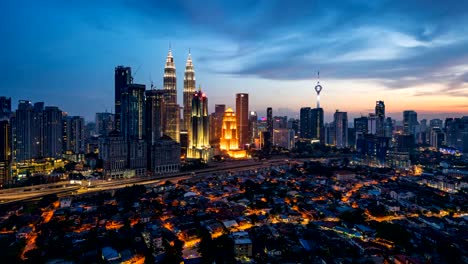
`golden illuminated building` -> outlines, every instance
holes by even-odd
[[[228,155],[233,158],[245,158],[247,155],[245,150],[239,150],[239,144],[237,126],[236,114],[234,112],[232,108],[228,108],[225,112],[223,118],[221,135],[220,142],[220,149],[227,152]]]
[[[201,88],[192,95],[191,112],[191,127],[190,132],[189,147],[187,150],[187,157],[194,159],[201,159],[206,162],[210,160],[212,155],[212,150],[209,144],[209,127],[208,104],[208,99],[205,93],[201,92]]]

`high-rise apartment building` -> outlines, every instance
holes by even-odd
[[[302,107],[300,110],[300,137],[306,139],[310,139],[312,138],[311,131],[312,130],[311,125],[312,125],[311,118],[311,108],[309,107]]]
[[[100,135],[104,136],[106,135],[115,129],[115,114],[105,112],[101,113],[96,113],[95,118],[95,125],[96,127],[94,132],[96,135]]]
[[[221,136],[223,117],[226,109],[226,105],[222,104],[216,104],[215,107],[215,112],[210,115],[210,145],[214,147],[220,146],[219,145]]]
[[[33,106],[31,101],[24,100],[20,100],[16,111],[15,124],[14,144],[15,154],[14,159],[18,162],[34,158],[33,149],[33,145],[37,142],[34,142],[34,127]]]
[[[464,153],[468,152],[468,117],[464,117],[462,118],[447,118],[445,121],[445,128],[446,134],[445,141],[447,146],[454,148]]]
[[[4,119],[5,120],[0,120],[0,187],[2,187],[6,184],[10,182],[11,178],[11,140],[11,132],[10,125],[9,121]]]
[[[33,108],[33,142],[34,142],[32,151],[34,158],[47,156],[45,152],[45,144],[46,146],[45,137],[45,125],[46,125],[44,117],[44,102],[35,102]]]
[[[63,134],[62,136],[62,111],[58,107],[52,106],[46,106],[44,112],[44,156],[54,158],[61,158],[62,150],[63,146],[62,145]]]
[[[335,138],[335,144],[337,148],[344,148],[348,146],[348,125],[347,112],[341,112],[337,110],[334,114],[334,118]]]
[[[292,149],[294,146],[294,130],[286,128],[274,128],[273,131],[273,145],[281,147],[287,149]]]

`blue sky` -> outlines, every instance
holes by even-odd
[[[66,112],[92,119],[96,111],[113,111],[113,70],[116,65],[141,66],[134,81],[149,85],[151,78],[157,87],[162,87],[163,68],[169,45],[171,43],[177,69],[179,101],[183,86],[183,72],[189,48],[191,49],[197,80],[209,97],[212,111],[216,102],[234,106],[234,93],[247,91],[250,95],[250,108],[263,114],[266,106],[272,106],[276,114],[296,115],[301,106],[315,106],[316,71],[320,69],[323,87],[321,103],[329,118],[335,109],[349,112],[351,117],[371,112],[377,100],[385,100],[389,114],[400,119],[402,109],[415,109],[422,117],[435,116],[441,117],[468,114],[468,1],[370,1],[356,0],[334,1],[137,1],[125,0],[39,1],[5,0],[0,3],[0,33],[2,37],[0,53],[0,95],[11,96],[13,100],[28,99],[58,106]]]

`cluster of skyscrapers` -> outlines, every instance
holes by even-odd
[[[11,98],[0,97],[0,124],[1,134],[0,145],[2,149],[0,155],[0,184],[5,184],[10,180],[11,172],[11,164],[15,163],[33,162],[34,159],[49,158],[57,159],[70,154],[81,153],[85,153],[85,139],[84,130],[85,126],[84,119],[78,116],[69,116],[57,107],[53,106],[45,106],[43,102],[39,102],[33,103],[27,100],[20,100],[16,111],[12,113],[11,106]]]
[[[371,165],[408,166],[409,154],[416,144],[438,148],[444,147],[453,151],[468,152],[468,117],[440,119],[418,121],[417,112],[410,110],[403,112],[403,120],[400,124],[386,115],[384,101],[376,101],[375,112],[354,119],[354,126],[349,124],[348,113],[336,110],[331,123],[324,123],[324,111],[320,104],[320,94],[323,88],[319,80],[315,88],[317,98],[316,107],[301,107],[299,119],[289,119],[285,116],[273,116],[273,108],[267,107],[265,118],[259,118],[256,112],[249,109],[249,93],[239,93],[235,95],[234,109],[224,104],[216,104],[214,112],[210,113],[208,107],[208,97],[200,86],[197,90],[194,66],[190,52],[185,65],[183,88],[183,107],[177,103],[177,83],[176,68],[172,51],[169,50],[165,63],[162,89],[155,89],[152,83],[148,91],[145,85],[134,83],[131,67],[117,66],[114,71],[115,89],[115,113],[97,113],[94,126],[86,125],[82,117],[68,115],[55,106],[45,106],[43,102],[33,103],[27,100],[20,100],[16,111],[12,112],[10,98],[0,97],[0,185],[10,181],[12,164],[29,163],[39,159],[56,159],[65,158],[78,161],[88,153],[95,153],[102,163],[105,177],[115,178],[151,175],[178,172],[182,161],[199,160],[207,162],[215,155],[224,155],[234,158],[246,158],[249,149],[260,149],[268,153],[273,149],[293,149],[298,141],[302,144],[319,144],[354,149],[358,161]]]
[[[208,95],[199,87],[197,90],[194,67],[190,52],[185,65],[183,92],[183,107],[177,103],[177,83],[176,68],[172,51],[169,50],[164,68],[163,89],[146,89],[145,85],[133,83],[131,67],[119,66],[115,68],[115,116],[108,113],[97,113],[96,118],[96,130],[100,136],[98,149],[100,158],[104,161],[104,170],[107,176],[115,178],[174,172],[178,171],[180,166],[180,160],[190,160],[195,159],[207,162],[216,154],[220,154],[222,149],[225,153],[229,153],[237,158],[247,156],[244,148],[249,146],[255,138],[252,134],[251,125],[254,119],[249,119],[248,94],[236,94],[236,113],[224,105],[216,105],[214,113],[210,114],[208,108]],[[231,142],[226,146],[227,141]]]

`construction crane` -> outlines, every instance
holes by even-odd
[[[140,64],[137,69],[133,74],[131,77],[131,83],[133,83],[134,78],[140,69],[142,65]]]

